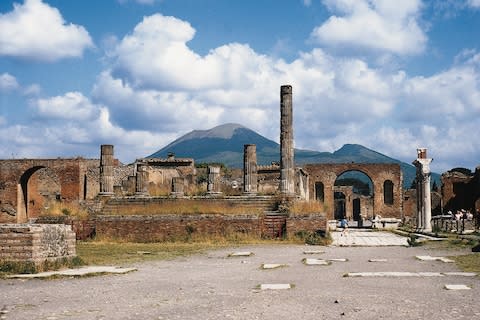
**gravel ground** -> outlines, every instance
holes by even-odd
[[[84,278],[68,278],[45,280],[0,280],[0,308],[4,308],[0,315],[1,319],[276,319],[480,319],[480,278],[454,276],[409,278],[361,278],[343,277],[349,272],[387,271],[434,272],[459,271],[454,264],[437,261],[418,261],[415,255],[449,256],[467,252],[459,250],[441,251],[424,247],[322,247],[293,245],[273,245],[269,246],[250,246],[232,249],[224,249],[170,261],[148,262],[136,265],[138,271],[123,275],[108,275]],[[334,262],[328,266],[305,266],[301,259],[306,258],[348,258],[347,262]],[[259,290],[259,285],[269,283],[289,283],[295,285],[291,290]],[[472,290],[452,291],[444,289],[445,284],[467,284]],[[263,270],[259,267],[265,263],[280,263],[288,266],[271,270]],[[248,257],[227,257],[233,251],[252,251],[255,255]],[[323,254],[304,255],[304,250],[325,250]],[[371,259],[387,259],[387,262],[367,262]]]

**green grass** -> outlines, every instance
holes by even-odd
[[[462,270],[466,272],[474,272],[478,274],[480,274],[480,253],[473,253],[471,254],[463,255],[451,257],[456,263],[458,267]]]

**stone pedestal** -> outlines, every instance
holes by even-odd
[[[427,232],[432,232],[431,219],[431,193],[430,186],[431,174],[429,165],[433,159],[427,158],[427,149],[423,148],[419,148],[417,151],[417,159],[413,163],[416,168],[416,181],[417,203],[417,211],[416,222],[418,231]]]
[[[136,186],[135,195],[138,196],[147,196],[148,194],[147,185],[148,179],[146,169],[144,165],[137,164],[136,175]]]
[[[258,188],[257,168],[256,145],[252,144],[245,144],[244,147],[244,192],[248,195],[253,195],[257,194]]]
[[[280,107],[281,111],[280,128],[280,191],[283,195],[292,196],[295,194],[294,184],[295,186],[294,156],[293,124],[292,95],[292,87],[289,85],[281,86],[280,95]]]
[[[101,145],[100,166],[100,191],[99,195],[104,196],[113,196],[114,194],[113,186],[114,176],[113,172],[114,160],[114,149],[113,145]]]
[[[207,194],[210,195],[217,195],[221,194],[219,181],[220,179],[220,167],[216,166],[208,166],[208,175]]]
[[[184,191],[185,179],[182,177],[173,177],[172,180],[172,187],[171,196],[176,197],[183,197],[184,195]]]

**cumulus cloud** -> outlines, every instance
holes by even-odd
[[[40,118],[55,119],[61,119],[63,120],[74,119],[78,121],[87,121],[92,119],[98,115],[96,115],[98,107],[94,106],[89,99],[79,92],[69,92],[64,95],[43,99],[37,99],[31,102],[37,114]]]
[[[402,55],[418,54],[424,51],[427,41],[427,37],[420,27],[418,22],[421,5],[421,0],[408,0],[397,2],[386,0],[323,0],[329,10],[338,14],[330,17],[327,21],[313,30],[310,38],[315,42],[336,47],[359,48]]]
[[[15,77],[7,73],[2,73],[4,74],[0,74],[0,92],[8,92],[13,91],[19,88],[19,85]]]
[[[14,4],[14,10],[4,14],[0,14],[0,55],[30,59],[40,61],[55,61],[64,58],[81,57],[85,49],[93,46],[92,40],[84,27],[70,23],[65,22],[59,11],[40,0],[25,0],[24,4]]]

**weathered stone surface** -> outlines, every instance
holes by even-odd
[[[264,269],[275,269],[283,267],[285,267],[288,265],[284,264],[278,264],[269,263],[265,264],[262,264],[261,268]]]
[[[469,290],[472,289],[468,286],[463,284],[446,284],[445,287],[445,289],[450,290]]]
[[[291,289],[292,287],[292,285],[290,284],[261,284],[260,287],[261,290],[280,290]]]
[[[25,279],[40,278],[45,278],[53,276],[66,276],[70,277],[75,276],[84,276],[92,274],[106,273],[117,274],[123,274],[138,270],[135,268],[126,268],[110,266],[88,266],[86,267],[80,267],[82,268],[64,270],[43,272],[38,273],[34,274],[25,274],[11,275],[7,278],[21,278]]]
[[[257,162],[256,149],[256,145],[252,144],[245,144],[244,147],[244,192],[248,194],[256,194],[258,190]]]
[[[329,265],[332,263],[326,260],[322,259],[304,258],[306,259],[303,259],[304,264],[309,265]]]
[[[243,251],[239,252],[234,252],[230,254],[229,253],[229,257],[245,257],[252,256],[253,254],[253,252],[247,251]]]
[[[293,127],[293,114],[292,91],[292,86],[288,85],[282,85],[280,91],[280,112],[281,110],[280,121],[280,191],[282,194],[290,196],[295,194],[295,187],[294,189],[295,177],[294,150]]]

